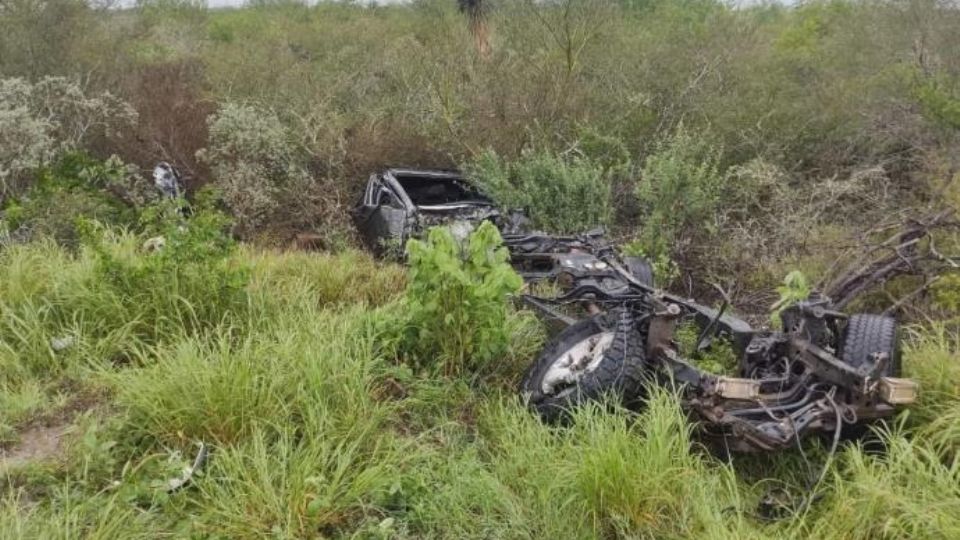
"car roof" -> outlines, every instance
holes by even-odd
[[[464,181],[465,179],[460,172],[453,170],[427,169],[421,169],[394,167],[390,167],[384,172],[395,176],[399,175],[404,176],[426,176],[441,180],[446,179]]]

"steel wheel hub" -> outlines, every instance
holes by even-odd
[[[553,394],[567,386],[573,385],[586,374],[592,372],[601,362],[605,353],[612,343],[614,336],[614,332],[602,332],[588,337],[562,353],[549,368],[542,381],[541,389],[544,394]]]

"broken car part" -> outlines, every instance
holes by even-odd
[[[209,448],[204,442],[198,443],[199,448],[193,462],[190,466],[185,467],[182,473],[179,477],[169,479],[166,483],[166,493],[173,493],[188,485],[192,480],[194,476],[205,464],[207,460],[209,452]]]
[[[694,419],[702,436],[735,451],[777,450],[792,446],[802,437],[812,433],[832,433],[893,415],[899,407],[916,401],[917,383],[900,377],[899,341],[896,321],[890,317],[862,314],[847,316],[832,309],[828,299],[819,297],[787,307],[781,315],[784,331],[755,330],[746,323],[727,314],[633,282],[623,289],[612,291],[593,284],[581,285],[555,299],[531,298],[531,305],[545,307],[548,316],[561,305],[586,299],[607,309],[606,314],[573,324],[558,334],[528,370],[520,388],[529,406],[548,422],[562,419],[572,408],[611,392],[628,404],[642,399],[644,384],[657,384],[680,389],[681,405]],[[681,355],[672,333],[678,321],[691,321],[711,338],[729,339],[740,360],[735,376],[707,373]],[[562,370],[576,364],[586,331],[612,336],[596,343],[608,347],[600,359],[598,347],[590,347],[588,369]],[[547,382],[548,375],[562,373]],[[619,324],[609,318],[616,313]]]

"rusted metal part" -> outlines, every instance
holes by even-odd
[[[900,407],[915,402],[918,389],[915,382],[889,374],[893,364],[890,350],[875,350],[859,365],[848,364],[837,355],[843,346],[844,326],[848,318],[820,297],[784,309],[784,332],[759,331],[732,317],[665,293],[629,286],[623,291],[611,292],[591,283],[582,283],[555,300],[539,299],[544,308],[587,297],[598,306],[627,308],[632,309],[637,331],[646,337],[644,355],[653,381],[681,389],[681,404],[693,417],[706,439],[721,442],[729,449],[739,451],[770,451],[794,446],[800,438],[815,432],[834,433],[845,425],[861,423],[889,417]],[[692,320],[702,328],[710,328],[711,337],[728,338],[740,355],[738,374],[731,376],[704,372],[679,354],[672,334],[679,320]]]
[[[756,400],[760,398],[760,382],[755,380],[720,376],[717,379],[713,390],[718,397],[736,400]]]
[[[900,405],[911,404],[916,402],[919,386],[915,381],[908,379],[889,377],[882,377],[879,382],[878,393],[882,400],[891,405]]]
[[[647,348],[646,352],[647,356],[659,354],[672,347],[673,335],[676,327],[677,321],[681,314],[681,310],[678,304],[672,303],[668,303],[656,306],[657,310],[653,312],[649,325],[647,337]]]

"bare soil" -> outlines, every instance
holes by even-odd
[[[33,426],[20,433],[18,443],[7,449],[0,450],[0,473],[21,467],[32,462],[53,460],[59,456],[64,436],[69,432],[70,424],[65,424]]]

